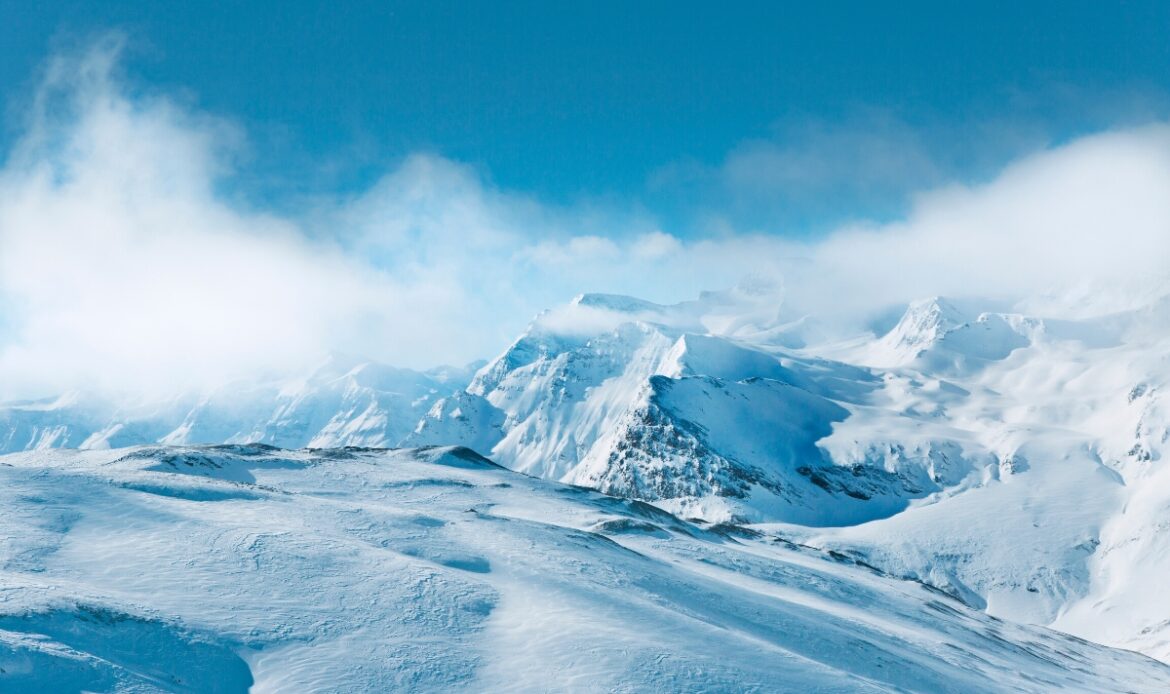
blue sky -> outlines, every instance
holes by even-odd
[[[980,2],[967,7],[935,2],[718,3],[374,2],[147,2],[138,0],[33,3],[2,0],[0,9],[0,88],[8,103],[27,95],[46,56],[108,29],[124,30],[131,40],[122,66],[135,86],[182,95],[200,109],[241,123],[248,135],[248,155],[233,183],[237,192],[276,206],[295,204],[302,196],[363,188],[401,158],[421,150],[473,165],[496,185],[560,204],[591,200],[644,207],[680,235],[711,233],[720,219],[778,234],[815,233],[851,217],[894,218],[906,210],[908,193],[955,179],[972,182],[989,176],[1017,155],[1088,132],[1165,115],[1170,81],[1170,4],[1154,2]],[[727,168],[753,182],[729,192]],[[758,173],[744,162],[783,171]]]
[[[1067,318],[1130,308],[1170,291],[1170,5],[1151,3],[979,3],[967,10],[916,3],[609,4],[368,3],[0,2],[0,98],[4,103],[0,169],[0,397],[44,395],[75,387],[161,391],[210,385],[264,371],[299,372],[338,350],[412,368],[497,355],[538,313],[584,292],[611,292],[671,303],[745,283],[785,321],[811,317],[824,339],[852,338],[912,300],[930,296],[984,297],[1023,311]]]

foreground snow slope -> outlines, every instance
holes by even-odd
[[[109,451],[40,451],[0,457],[0,689],[7,691],[440,691],[953,691],[1167,691],[1170,668],[1138,654],[1106,648],[1047,630],[1001,622],[918,583],[896,580],[847,561],[736,528],[688,524],[650,505],[518,475],[463,449],[285,451],[262,446],[140,448]]]

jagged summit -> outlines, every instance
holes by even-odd
[[[916,364],[928,370],[945,373],[976,367],[984,361],[1002,359],[1018,348],[1028,345],[1043,332],[1044,321],[1017,314],[967,308],[980,305],[975,301],[961,302],[942,297],[932,297],[910,303],[898,323],[891,329],[856,355],[859,362],[880,367],[898,367]]]
[[[911,302],[897,324],[874,345],[873,357],[884,365],[892,366],[907,363],[917,358],[924,351],[935,345],[950,332],[968,324],[972,319],[944,297],[931,297]]]

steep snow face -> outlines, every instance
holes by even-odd
[[[1114,650],[1045,629],[1001,622],[919,583],[899,580],[848,560],[737,527],[689,523],[649,505],[518,475],[463,449],[285,451],[256,444],[199,448],[154,447],[112,451],[37,451],[0,457],[0,581],[0,687],[13,691],[173,692],[598,691],[802,691],[1161,692],[1170,688],[1170,667],[1132,652]]]
[[[766,495],[783,516],[794,517],[808,511],[808,479],[797,485],[798,469],[821,459],[814,442],[829,432],[829,423],[847,413],[833,403],[779,381],[763,379],[738,382],[707,376],[690,376],[672,379],[661,375],[650,377],[646,401],[630,411],[601,438],[569,476],[569,481],[619,495],[652,500],[685,514],[703,517],[746,516],[751,503],[762,504]],[[760,436],[744,437],[736,424],[747,417],[759,427]],[[717,503],[725,505],[725,512],[714,511]]]
[[[938,487],[915,472],[887,470],[860,462],[846,466],[835,465],[817,445],[849,412],[832,401],[782,381],[760,378],[732,381],[702,375],[672,379],[656,375],[650,379],[647,403],[632,410],[593,447],[580,466],[567,477],[568,481],[620,495],[646,499],[682,515],[711,519],[776,519],[817,526],[849,524],[887,515],[904,508],[908,501]]]
[[[648,377],[660,373],[677,339],[667,331],[642,323],[625,323],[610,332],[567,346],[557,337],[534,331],[517,343],[516,348],[537,351],[540,356],[496,376],[493,383],[478,376],[471,387],[481,389],[490,403],[506,414],[506,434],[491,452],[515,470],[558,480],[573,472],[604,432],[611,431],[626,413],[646,402]],[[510,349],[496,364],[517,362]]]

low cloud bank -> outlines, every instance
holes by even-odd
[[[678,239],[645,214],[598,208],[549,206],[529,197],[494,189],[471,168],[434,155],[408,157],[360,196],[323,201],[303,214],[279,214],[227,201],[219,192],[232,185],[232,161],[245,137],[238,128],[159,95],[131,95],[114,76],[119,43],[111,39],[81,56],[51,60],[16,144],[0,172],[0,397],[36,396],[78,386],[162,393],[262,372],[305,368],[330,351],[345,351],[407,366],[461,363],[497,352],[536,312],[585,291],[628,293],[659,302],[677,301],[754,276],[771,278],[782,288],[785,312],[814,314],[842,330],[859,329],[874,313],[910,299],[934,294],[990,296],[1053,314],[1099,313],[1131,305],[1165,291],[1170,247],[1170,127],[1154,125],[1098,134],[1018,160],[987,185],[945,187],[920,194],[904,220],[889,224],[854,224],[813,241],[795,242],[776,235],[735,233],[700,239]]]

